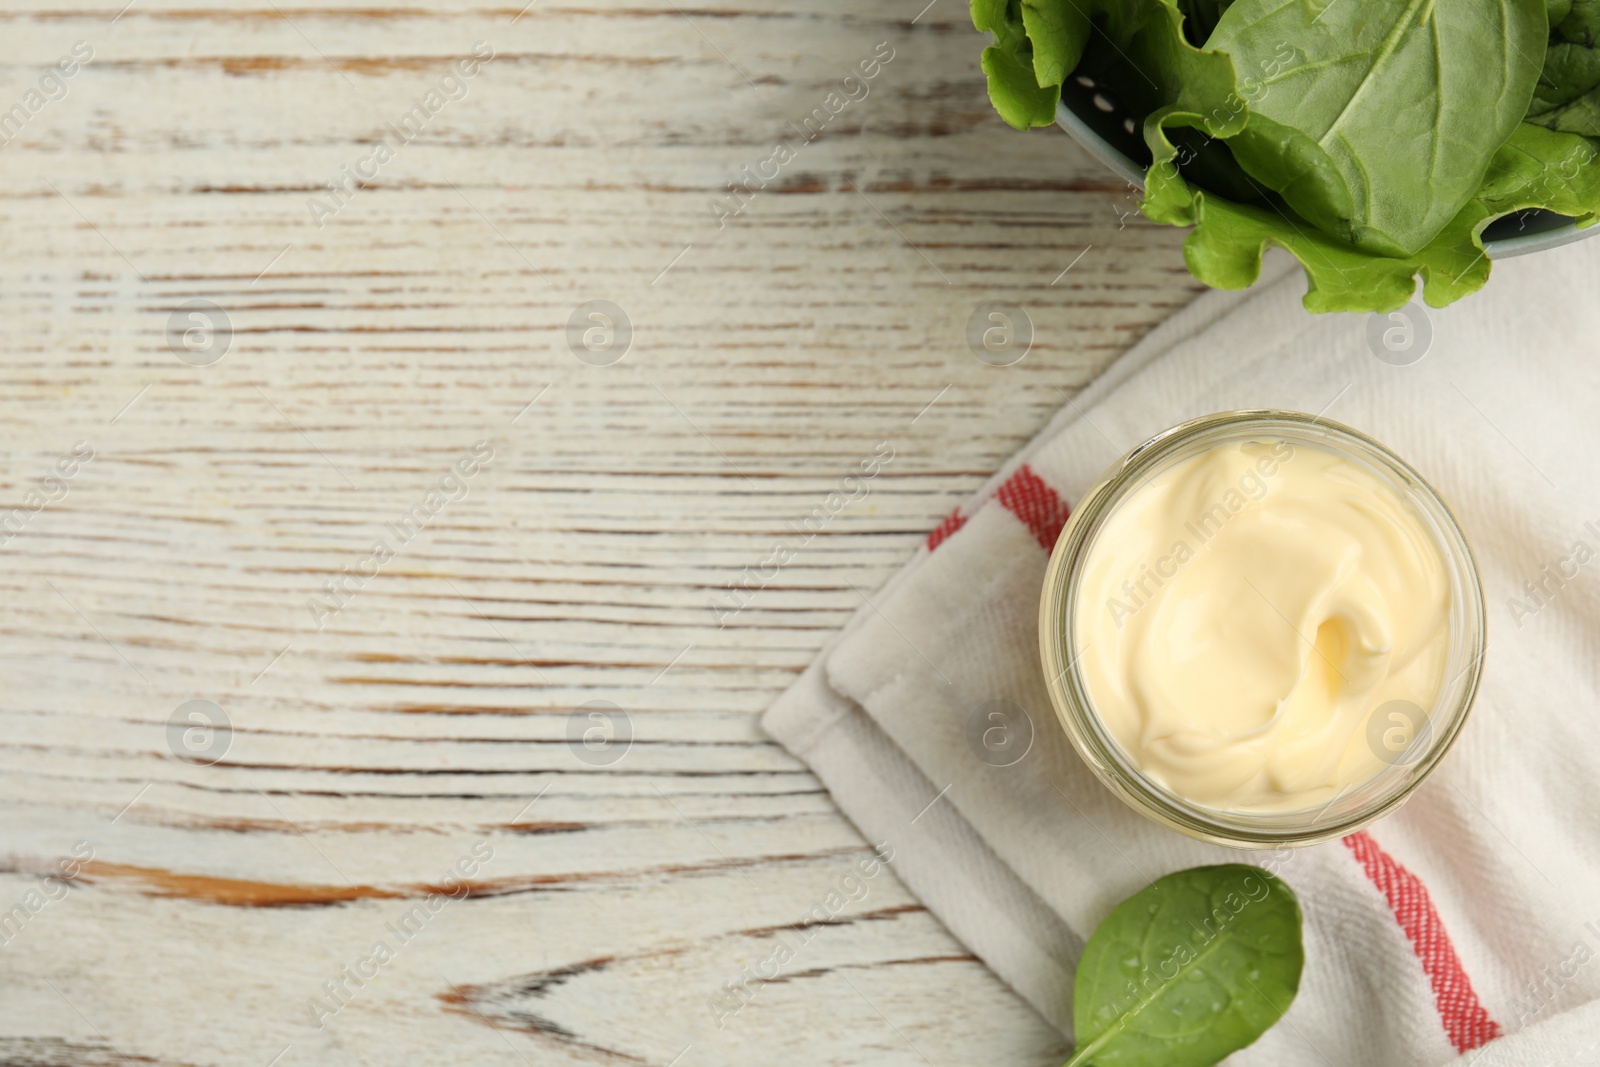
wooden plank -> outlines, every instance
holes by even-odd
[[[1129,193],[1056,132],[1010,132],[988,110],[966,13],[958,3],[644,5],[190,5],[139,0],[132,5],[61,4],[0,12],[1,111],[83,40],[94,56],[0,148],[1,499],[21,509],[0,558],[5,683],[0,797],[7,833],[0,899],[10,993],[0,1005],[0,1059],[44,1064],[479,1061],[489,1063],[1054,1063],[1060,1042],[885,871],[821,927],[803,923],[869,852],[805,768],[762,735],[756,717],[935,525],[1112,357],[1196,291],[1177,253],[1182,235],[1132,219]],[[1026,307],[1036,338],[1021,363],[990,367],[967,347],[967,318],[991,299]],[[633,341],[619,362],[580,361],[566,340],[574,309],[596,299],[624,308]],[[820,531],[741,611],[722,621],[710,602],[820,507]],[[626,713],[633,741],[615,763],[585,763],[568,737],[570,716],[594,699]],[[221,707],[232,731],[217,763],[185,762],[168,720],[194,699]],[[219,306],[233,332],[222,359],[173,352],[196,299]],[[394,931],[475,847],[490,849],[464,899],[446,901],[403,943]],[[338,198],[325,189],[388,138],[394,157]],[[846,72],[876,52],[894,56],[827,121]],[[893,454],[853,500],[831,511],[828,496],[881,449]],[[794,153],[775,177],[731,200],[728,187],[782,146]],[[388,129],[433,89],[443,103],[405,144]],[[360,987],[344,977],[382,938],[397,949]],[[494,54],[471,79],[443,80],[479,40]],[[782,945],[794,951],[771,982],[741,978]],[[472,476],[441,483],[478,441],[494,451]],[[342,980],[349,1003],[324,1019],[308,1004]],[[40,482],[79,446],[72,477]]]

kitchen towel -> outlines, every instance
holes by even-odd
[[[1206,294],[1158,328],[1073,401],[980,491],[936,528],[910,563],[870,599],[764,718],[765,729],[810,766],[869,840],[891,845],[897,872],[947,928],[1069,1039],[1073,967],[1088,935],[1115,904],[1160,875],[1194,865],[1247,861],[1271,868],[1297,891],[1305,913],[1306,964],[1298,997],[1280,1024],[1226,1062],[1233,1065],[1511,1065],[1600,1061],[1600,709],[1596,680],[1600,636],[1600,239],[1496,264],[1488,289],[1445,310],[1410,308],[1400,316],[1310,316],[1300,308],[1303,274],[1271,256],[1261,282],[1248,292]],[[1128,810],[1086,770],[1057,723],[1042,680],[1035,620],[1047,557],[1075,499],[1132,446],[1173,424],[1214,411],[1264,407],[1321,413],[1375,436],[1418,468],[1454,508],[1480,562],[1489,621],[1484,682],[1468,724],[1447,759],[1399,812],[1365,831],[1308,849],[1245,853],[1191,840]],[[999,745],[981,743],[996,708],[1010,717]]]

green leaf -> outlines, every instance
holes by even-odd
[[[1183,35],[1184,18],[1176,0],[1135,0],[1129,3],[1111,5],[1122,17],[1107,19],[1107,34],[1129,58],[1133,65],[1157,83],[1159,104],[1204,116],[1200,128],[1213,137],[1230,137],[1245,127],[1247,112],[1246,102],[1237,95],[1235,63],[1229,56],[1215,49],[1197,49]]]
[[[1593,47],[1600,39],[1600,0],[1573,0],[1569,12],[1554,28],[1557,36],[1564,41]]]
[[[1282,1016],[1296,995],[1303,964],[1300,908],[1288,885],[1260,868],[1231,864],[1193,868],[1165,876],[1118,905],[1093,933],[1078,964],[1074,993],[1074,1022],[1078,1046],[1065,1067],[1208,1067],[1251,1043]]]
[[[1544,66],[1525,120],[1551,129],[1600,137],[1600,49],[1560,41],[1551,45],[1546,54]]]
[[[1060,77],[1054,81],[1040,81],[1035,72],[1035,55],[1027,34],[1027,13],[1018,0],[971,0],[970,13],[975,28],[993,34],[995,43],[983,50],[981,65],[986,75],[990,99],[1000,116],[1013,127],[1020,129],[1053,124],[1060,93]],[[1070,32],[1069,20],[1046,21],[1043,27],[1048,51],[1043,63],[1064,62],[1073,45],[1064,35]],[[1076,64],[1088,35],[1088,16],[1084,16],[1076,54],[1071,55],[1072,65]],[[1040,0],[1040,2],[1069,4],[1071,0]]]
[[[1185,263],[1196,278],[1217,289],[1247,289],[1259,278],[1262,256],[1268,247],[1282,247],[1300,260],[1309,281],[1303,304],[1310,311],[1387,311],[1402,308],[1415,291],[1417,265],[1410,261],[1377,256],[1320,232],[1280,202],[1267,201],[1264,206],[1242,204],[1191,188],[1177,169],[1182,158],[1166,134],[1169,126],[1197,125],[1201,117],[1169,109],[1149,117],[1144,131],[1154,157],[1147,175],[1143,214],[1155,221],[1196,227],[1184,244]]]
[[[1535,121],[1534,114],[1561,106],[1600,86],[1600,50],[1576,44],[1557,42],[1548,47],[1540,77],[1536,85],[1528,116],[1529,121]]]
[[[1425,302],[1442,307],[1483,287],[1493,266],[1482,244],[1482,230],[1493,220],[1530,208],[1545,208],[1591,225],[1600,215],[1600,142],[1523,123],[1497,153],[1476,195],[1423,251],[1412,257],[1379,257],[1322,233],[1281,204],[1245,205],[1192,189],[1176,170],[1177,152],[1165,135],[1165,127],[1193,122],[1192,117],[1168,113],[1150,116],[1145,135],[1156,157],[1147,179],[1144,213],[1155,221],[1196,227],[1184,244],[1185,262],[1196,278],[1218,289],[1245,289],[1259,278],[1262,254],[1269,247],[1282,247],[1300,260],[1309,281],[1303,304],[1311,312],[1388,312],[1402,307],[1415,293],[1417,275],[1421,275]]]
[[[1233,60],[1222,53],[1195,48],[1183,34],[1184,17],[1176,0],[1095,0],[1090,12],[1094,23],[1093,50],[1084,58],[1083,71],[1107,86],[1132,114],[1147,114],[1168,106],[1206,115],[1204,130],[1212,138],[1232,135],[1245,125],[1246,105],[1236,94]]]
[[[1185,260],[1197,278],[1221,288],[1253,285],[1266,247],[1283,247],[1300,260],[1309,278],[1304,304],[1312,311],[1385,311],[1404,306],[1421,276],[1426,301],[1441,306],[1484,285],[1491,266],[1481,243],[1482,228],[1502,214],[1542,206],[1590,221],[1599,207],[1594,144],[1568,131],[1590,132],[1590,93],[1600,94],[1600,74],[1586,45],[1557,39],[1537,80],[1538,98],[1520,63],[1531,27],[1543,53],[1545,20],[1560,17],[1560,31],[1581,35],[1600,29],[1600,0],[1499,0],[1505,32],[1474,37],[1466,28],[1473,0],[1362,0],[1360,17],[1304,6],[1319,0],[1296,0],[1249,22],[1250,9],[1284,0],[970,0],[974,26],[995,36],[982,56],[992,101],[1004,120],[1020,129],[1053,123],[1062,81],[1076,69],[1106,84],[1133,113],[1150,113],[1144,133],[1154,158],[1146,180],[1145,214],[1156,221],[1196,227],[1185,244]],[[1361,150],[1360,181],[1352,182],[1322,141],[1288,119],[1325,113],[1329,92],[1342,110],[1321,135],[1352,158]],[[1418,112],[1447,98],[1453,103],[1423,133],[1439,140],[1430,159],[1418,161],[1403,135]],[[1513,124],[1504,136],[1493,133],[1523,91],[1543,125]],[[1378,225],[1391,216],[1430,238],[1410,253]],[[1242,59],[1216,48],[1232,20],[1251,27]],[[1334,48],[1333,73],[1306,78],[1307,59],[1318,49]],[[1494,147],[1477,175],[1463,157],[1483,149],[1457,128],[1485,136]],[[1428,88],[1397,99],[1393,80],[1416,79],[1418,70],[1434,74]],[[1220,11],[1219,29],[1204,49],[1194,46],[1195,25]],[[1431,68],[1414,55],[1420,27],[1437,38]],[[1264,43],[1276,28],[1302,33],[1297,47],[1280,37],[1267,53]],[[1469,195],[1442,224],[1436,221],[1470,180]],[[1462,66],[1481,63],[1498,76],[1463,78]],[[1355,57],[1329,44],[1329,34],[1358,42]],[[1475,94],[1488,110],[1457,106]],[[1375,13],[1381,34],[1360,22]],[[1379,104],[1399,109],[1386,119]]]
[[[1546,7],[1548,24],[1553,30],[1569,15],[1573,5],[1573,0],[1547,0]]]
[[[1007,17],[1007,0],[971,0],[969,11],[974,26],[978,31],[995,33],[997,37],[1012,34],[1011,25]]]
[[[1229,146],[1246,172],[1280,192],[1295,211],[1327,233],[1382,255],[1404,256],[1424,248],[1472,197],[1496,152],[1528,111],[1548,33],[1544,0],[1361,0],[1357,3],[1269,0],[1236,0],[1222,16],[1207,46],[1228,53],[1238,68],[1252,120]]]
[[[981,66],[987,77],[991,102],[1005,122],[1017,129],[1048,125],[1054,121],[1056,105],[1059,99],[1059,86],[1043,88],[1037,85],[1032,66],[1017,53],[999,45],[991,45],[982,51]]]
[[[1553,130],[1593,137],[1600,136],[1600,89],[1596,89],[1558,107],[1537,115],[1530,115],[1528,120]]]
[[[1090,18],[1076,0],[1022,0],[1021,15],[1025,31],[1032,48],[1035,79],[1039,86],[1060,86],[1078,65],[1090,35]]]
[[[1487,220],[1498,217],[1534,206],[1577,218],[1581,224],[1600,216],[1600,143],[1582,136],[1551,131],[1529,124],[1520,125],[1499,153],[1474,202]]]
[[[1214,136],[1232,132],[1244,124],[1244,103],[1223,106],[1234,82],[1232,62],[1223,54],[1201,52],[1182,37],[1183,16],[1174,0],[970,0],[974,27],[994,34],[995,43],[982,54],[991,100],[1005,121],[1019,129],[1053,123],[1061,83],[1077,68],[1097,28],[1109,48],[1099,63],[1120,62],[1132,90],[1125,101],[1146,110],[1181,99],[1195,103],[1215,97],[1219,104],[1217,121],[1207,125]]]
[[[1189,41],[1198,47],[1204,45],[1213,31],[1223,12],[1229,7],[1233,0],[1178,0],[1178,5],[1185,18],[1185,35]]]
[[[1580,226],[1592,225],[1600,215],[1600,145],[1587,138],[1523,123],[1498,153],[1477,195],[1417,259],[1424,281],[1424,298],[1431,306],[1443,306],[1481,287],[1488,280],[1491,264],[1482,246],[1482,230],[1493,220],[1530,208],[1542,208],[1575,218]]]

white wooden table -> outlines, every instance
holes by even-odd
[[[728,4],[332,5],[61,1],[0,12],[0,193],[4,554],[0,1062],[34,1064],[1052,1064],[1060,1042],[889,876],[811,939],[784,977],[719,1024],[708,1006],[868,852],[814,778],[759,730],[758,715],[939,520],[1111,358],[1194,293],[1174,232],[1138,221],[1132,195],[1057,132],[1011,132],[990,112],[961,0],[731,0]],[[736,614],[720,619],[710,605],[884,441],[895,458]],[[973,308],[991,299],[1023,305],[1036,330],[1031,352],[1006,368],[980,362],[965,339]],[[623,310],[608,321],[569,318],[597,299]],[[605,700],[619,732],[582,735]]]

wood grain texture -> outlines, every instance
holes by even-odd
[[[0,285],[3,553],[0,911],[0,1062],[21,1064],[592,1063],[1051,1064],[1060,1042],[893,879],[853,875],[871,852],[811,774],[761,733],[757,716],[933,527],[1110,359],[1194,293],[1173,232],[1136,221],[1130,193],[1055,131],[1011,132],[989,110],[975,58],[982,45],[958,0],[499,5],[110,4],[86,2],[0,11]],[[1025,306],[1036,332],[1026,359],[1002,369],[976,360],[964,338],[969,314],[992,299]],[[568,318],[592,299],[622,307],[634,331],[624,359],[596,367],[568,348]],[[201,366],[177,358],[168,326],[195,299],[220,306],[233,330],[223,359]],[[710,605],[818,507],[827,517],[803,551],[730,616]],[[574,710],[594,699],[615,705],[633,734],[586,763],[567,736]],[[168,721],[195,699],[219,706],[232,731],[190,734],[206,766]],[[728,187],[785,144],[793,155],[765,185],[730,202]],[[843,507],[827,501],[880,445],[894,457]],[[881,45],[894,54],[866,84],[833,113],[846,74]],[[336,198],[326,187],[387,142],[394,156]],[[94,53],[72,76],[27,96],[78,41]],[[390,131],[432,89],[443,102],[408,140]],[[472,78],[444,81],[478,41],[494,51]],[[441,482],[478,441],[493,453],[471,476]],[[782,944],[791,954],[770,983],[747,979]],[[750,994],[719,1015],[731,982]],[[463,885],[451,871],[487,850]],[[394,958],[365,965],[381,939]]]

